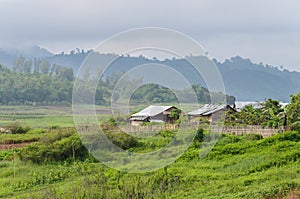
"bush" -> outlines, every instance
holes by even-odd
[[[159,135],[165,138],[168,137],[172,138],[172,136],[173,138],[175,134],[174,133],[172,130],[161,130],[159,133]]]
[[[108,125],[113,126],[117,126],[117,124],[116,120],[112,117],[110,117],[107,123]]]
[[[31,130],[30,127],[23,127],[18,125],[16,126],[10,127],[10,130],[12,134],[24,134]]]
[[[291,130],[294,130],[300,132],[300,121],[299,121],[292,123],[290,126]]]
[[[249,140],[259,140],[263,139],[263,136],[259,134],[247,134],[243,135],[243,137]]]
[[[36,143],[28,145],[19,151],[18,154],[21,160],[26,161],[31,161],[34,163],[39,163],[37,164],[53,161],[60,161],[71,160],[75,161],[75,159],[78,160],[84,160],[87,156],[88,158],[88,152],[84,146],[82,145],[81,141],[77,135],[74,135],[67,138],[64,138],[51,144]]]
[[[117,123],[115,119],[111,117],[108,121],[101,124],[102,129],[110,141],[117,146],[123,149],[124,150],[137,146],[138,141],[137,140],[136,138],[118,130]],[[95,142],[98,142],[96,139]],[[97,146],[94,144],[93,144],[93,145]]]
[[[219,146],[223,146],[228,144],[235,143],[239,142],[241,139],[240,137],[234,135],[222,134],[220,136],[220,140],[219,138],[218,143]]]
[[[197,131],[195,138],[194,136],[194,141],[202,142],[204,138],[204,129],[203,128],[199,128]]]
[[[44,144],[49,144],[54,143],[54,142],[70,136],[75,134],[75,129],[69,128],[58,128],[54,130],[51,128],[50,127],[49,132],[51,132],[51,136],[42,136],[40,140],[39,141]]]
[[[123,149],[124,150],[128,150],[126,149],[132,148],[136,146],[138,142],[136,138],[134,138],[134,137],[122,132],[105,132],[105,133],[110,141],[114,144]]]
[[[300,132],[294,131],[290,131],[286,132],[282,134],[280,134],[278,140],[283,141],[287,140],[292,141],[299,142],[300,140]]]

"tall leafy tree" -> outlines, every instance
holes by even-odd
[[[300,93],[291,96],[291,100],[289,105],[288,105],[286,109],[287,117],[287,123],[294,129],[300,130]]]

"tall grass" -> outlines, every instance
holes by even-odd
[[[0,161],[0,197],[35,198],[259,198],[274,197],[280,195],[285,195],[300,184],[300,137],[298,132],[288,132],[263,139],[258,136],[246,136],[222,135],[219,141],[212,151],[203,159],[198,158],[201,144],[195,143],[175,162],[166,168],[153,172],[138,174],[133,174],[121,172],[111,169],[100,163],[91,162],[89,158],[84,161],[60,161],[38,164],[16,160],[16,171],[13,171],[13,161]],[[147,147],[153,145],[154,150],[164,145],[172,137],[172,133],[165,135],[164,133],[140,143],[137,147],[129,149],[138,152],[147,151]],[[63,142],[63,138],[49,143]]]

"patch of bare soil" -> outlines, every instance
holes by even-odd
[[[267,197],[267,199],[300,199],[300,188],[296,188],[298,189],[291,190],[287,195],[283,196],[271,197]]]
[[[25,142],[27,143],[23,143],[9,144],[0,144],[0,150],[8,150],[14,148],[21,148],[27,145],[33,143],[31,142]]]
[[[300,190],[293,190],[285,197],[282,198],[284,199],[300,199]]]

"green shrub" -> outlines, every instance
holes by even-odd
[[[10,128],[12,134],[24,134],[28,132],[29,130],[30,132],[30,127],[24,127],[17,125],[19,126],[14,126]]]
[[[286,132],[282,134],[279,135],[278,140],[281,141],[287,140],[292,141],[299,142],[300,140],[300,132],[294,131],[290,131]]]
[[[112,116],[108,121],[101,124],[101,127],[104,132],[110,141],[117,146],[125,150],[137,146],[138,141],[137,140],[136,138],[125,133],[120,131],[117,126],[117,122],[116,121]],[[95,146],[97,145],[97,143],[91,145]],[[93,141],[96,142],[98,142],[98,140]]]
[[[244,138],[248,140],[259,140],[263,139],[263,136],[259,134],[246,134],[242,136]]]
[[[74,135],[67,138],[64,138],[51,144],[37,143],[32,144],[28,145],[19,151],[18,154],[21,160],[26,161],[30,161],[34,163],[39,163],[37,164],[44,163],[54,161],[63,161],[68,160],[66,161],[74,160],[72,161],[79,160],[84,160],[87,156],[88,158],[88,152],[84,146],[82,145],[81,141],[77,135]]]
[[[198,128],[197,133],[196,131],[196,136],[194,137],[194,141],[202,142],[204,139],[204,129],[202,128]]]
[[[158,134],[163,137],[165,138],[169,137],[173,138],[171,137],[174,137],[174,132],[171,130],[161,130]]]
[[[112,117],[111,116],[107,122],[108,125],[113,126],[117,126],[117,124],[116,120]]]
[[[0,151],[0,161],[7,160],[12,160],[14,155],[14,153],[12,149],[8,150],[6,150]]]
[[[71,128],[58,128],[54,130],[55,129],[50,128],[48,132],[52,134],[47,136],[42,136],[40,140],[39,141],[44,144],[50,144],[54,142],[70,136],[75,134],[75,129]]]
[[[128,150],[126,149],[132,148],[136,146],[138,142],[136,138],[125,133],[121,132],[105,132],[105,133],[110,141],[114,144],[123,149],[124,150]]]
[[[221,134],[220,137],[219,141],[218,139],[218,144],[219,146],[223,146],[231,143],[236,143],[240,141],[242,139],[238,136],[225,134]]]

